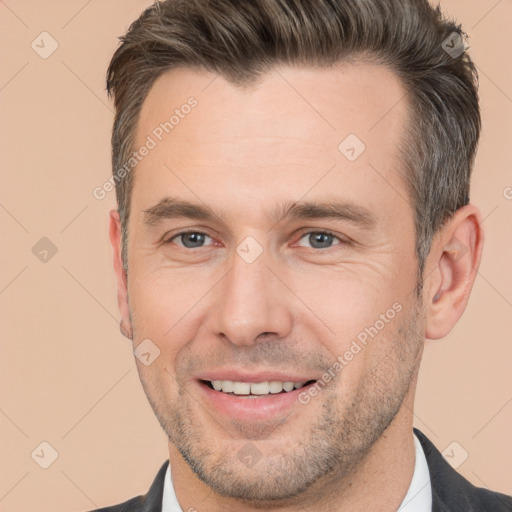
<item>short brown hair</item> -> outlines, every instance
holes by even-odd
[[[178,66],[195,67],[221,75],[235,85],[249,86],[278,64],[330,66],[350,58],[387,65],[399,78],[407,91],[411,112],[403,153],[407,188],[415,214],[416,250],[420,280],[434,234],[456,210],[469,202],[470,177],[480,132],[481,122],[478,101],[476,68],[464,48],[457,54],[447,50],[460,47],[466,36],[460,25],[443,17],[439,6],[434,8],[424,0],[167,0],[153,3],[130,27],[112,58],[107,74],[107,91],[114,97],[116,110],[112,139],[113,170],[118,169],[129,159],[141,106],[154,82],[161,74]],[[129,172],[123,180],[116,180],[116,191],[122,227],[122,252],[124,265],[127,270],[127,231],[133,175]]]

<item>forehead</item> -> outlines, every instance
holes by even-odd
[[[257,82],[244,87],[233,84],[220,75],[191,68],[179,68],[165,73],[155,81],[143,104],[136,131],[139,139],[172,115],[174,111],[185,105],[191,96],[197,99],[199,108],[194,108],[192,120],[180,125],[180,133],[192,128],[197,136],[202,137],[203,144],[197,150],[213,145],[219,137],[239,134],[238,143],[245,133],[269,137],[284,135],[287,140],[306,135],[313,142],[323,141],[336,143],[344,133],[355,133],[367,142],[373,142],[391,129],[396,130],[405,122],[406,101],[404,88],[396,75],[386,67],[374,64],[348,63],[326,68],[294,67],[278,67],[259,78]],[[216,121],[216,129],[212,133],[210,123]],[[233,134],[234,127],[240,131]]]
[[[366,194],[368,203],[378,209],[384,202],[390,206],[407,196],[399,170],[401,159],[399,148],[407,125],[407,100],[404,88],[394,73],[382,66],[359,63],[338,65],[332,68],[278,67],[267,73],[255,84],[248,87],[237,87],[221,76],[195,69],[181,68],[167,72],[157,79],[143,104],[137,126],[135,147],[140,148],[150,137],[156,145],[136,167],[133,195],[141,198],[141,208],[150,206],[164,197],[166,189],[169,195],[181,195],[197,200],[194,195],[207,199],[209,192],[223,190],[223,203],[246,209],[248,200],[267,199],[288,194],[287,200],[297,199],[307,193],[320,195],[337,190],[354,194]]]

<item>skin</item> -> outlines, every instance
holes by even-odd
[[[406,98],[389,110],[405,92],[396,76],[384,67],[360,63],[324,69],[279,67],[266,75],[256,87],[240,88],[203,70],[179,69],[167,72],[156,81],[142,107],[136,134],[138,148],[159,124],[193,95],[199,105],[136,166],[128,227],[128,276],[122,270],[119,215],[112,210],[110,224],[122,330],[137,345],[149,337],[161,354],[149,367],[136,360],[141,382],[156,415],[169,438],[169,455],[175,492],[183,510],[213,511],[292,510],[327,511],[396,511],[410,486],[415,459],[412,429],[415,386],[425,338],[440,339],[450,331],[464,311],[480,261],[483,241],[478,208],[472,205],[459,209],[436,235],[426,265],[423,294],[417,299],[413,213],[400,172],[399,146],[408,121]],[[299,372],[317,380],[350,346],[353,340],[397,302],[403,308],[306,406],[296,401],[288,413],[251,422],[222,414],[199,392],[197,374],[228,366],[243,371],[275,370]],[[343,219],[269,219],[277,204],[299,201],[339,200],[367,209],[376,221],[371,228]],[[165,198],[183,199],[213,209],[214,219],[170,218],[148,225],[145,212]],[[352,163],[337,150],[346,135],[357,134],[367,149]],[[249,264],[235,250],[248,235],[257,241],[263,253]],[[242,464],[236,455],[250,441],[262,456],[252,468]],[[189,230],[208,233],[203,245],[187,249],[178,233]],[[324,247],[315,244],[308,235],[328,230],[335,235]]]

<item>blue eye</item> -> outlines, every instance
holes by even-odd
[[[302,235],[298,244],[300,246],[308,246],[307,243],[313,249],[328,249],[335,245],[339,245],[345,243],[339,237],[329,232],[323,231],[310,231]],[[185,231],[177,234],[165,242],[168,243],[172,243],[173,242],[182,247],[188,249],[201,248],[209,245],[213,245],[213,239],[206,233],[199,231]],[[306,243],[301,243],[302,240],[307,240]],[[207,239],[209,239],[211,243],[206,243]],[[333,243],[336,239],[339,243]]]
[[[314,230],[303,235],[300,240],[302,240],[307,237],[307,241],[311,245],[313,249],[323,249],[332,247],[334,240],[339,240],[337,241],[342,242],[340,238],[336,236],[329,232],[321,231],[315,232]],[[303,245],[299,243],[299,245]]]
[[[172,237],[169,242],[176,240],[180,240],[181,243],[176,244],[186,248],[192,248],[203,247],[207,237],[211,240],[210,236],[203,232],[193,231],[186,231],[178,234]]]

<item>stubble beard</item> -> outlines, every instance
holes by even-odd
[[[160,388],[141,375],[141,381],[153,411],[170,440],[200,480],[221,496],[233,498],[257,508],[297,503],[326,484],[345,481],[364,460],[370,449],[388,427],[399,411],[417,372],[424,338],[421,325],[423,318],[421,304],[418,300],[412,310],[393,331],[393,343],[385,343],[390,348],[386,357],[374,359],[368,367],[353,393],[350,403],[341,403],[339,396],[344,381],[342,370],[334,388],[324,388],[314,400],[324,400],[320,416],[296,442],[293,449],[280,450],[275,439],[271,441],[266,436],[253,442],[260,447],[263,457],[252,467],[245,467],[237,457],[237,452],[245,443],[241,435],[230,442],[227,432],[222,440],[212,438],[209,431],[194,415],[191,406],[196,403],[182,385],[178,385],[178,403],[169,404]],[[275,433],[286,437],[286,421]],[[270,449],[265,449],[266,438]]]

